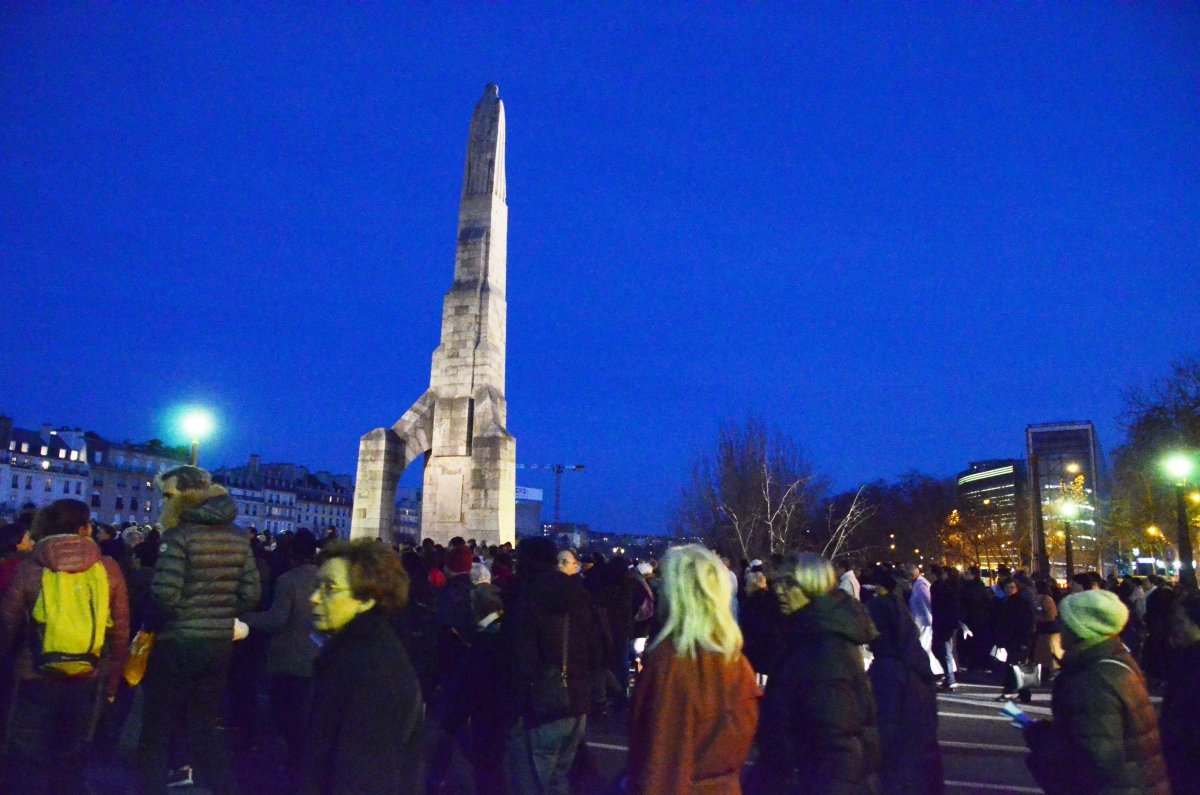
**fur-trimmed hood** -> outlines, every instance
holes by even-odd
[[[205,488],[182,492],[165,503],[160,520],[164,529],[171,529],[183,523],[205,525],[227,525],[232,523],[237,515],[236,505],[223,486],[216,484],[211,484]]]

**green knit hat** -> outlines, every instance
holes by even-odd
[[[1090,646],[1108,639],[1119,634],[1125,626],[1129,616],[1128,609],[1114,592],[1094,589],[1072,594],[1063,599],[1059,605],[1060,616],[1070,631],[1079,638],[1084,646]]]

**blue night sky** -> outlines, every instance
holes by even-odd
[[[469,115],[486,82],[497,82],[507,107],[509,232],[508,421],[522,463],[584,463],[588,471],[564,479],[564,517],[610,531],[660,530],[697,453],[711,449],[720,421],[756,412],[797,439],[839,489],[914,468],[949,476],[974,459],[1021,455],[1026,423],[1092,418],[1107,449],[1116,445],[1122,390],[1165,373],[1170,359],[1196,352],[1200,241],[1200,8],[1194,4],[754,4],[456,4],[446,8],[283,3],[254,9],[173,4],[9,4],[0,19],[0,256],[8,318],[0,331],[1,410],[22,426],[76,424],[115,438],[170,437],[169,409],[192,400],[215,408],[222,428],[202,452],[205,465],[242,463],[250,453],[353,473],[359,435],[392,422],[426,389],[452,264]],[[547,473],[519,473],[524,484],[553,489]]]

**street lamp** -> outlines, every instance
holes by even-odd
[[[1195,590],[1197,583],[1193,560],[1193,554],[1186,505],[1188,480],[1194,469],[1194,461],[1188,454],[1176,453],[1169,456],[1163,463],[1168,474],[1174,482],[1176,498],[1180,585]]]
[[[204,409],[191,409],[182,417],[182,428],[191,441],[191,462],[193,466],[198,466],[198,453],[200,439],[209,435],[212,431],[215,425],[212,415]]]
[[[1068,580],[1074,575],[1074,566],[1071,527],[1071,520],[1078,516],[1079,506],[1074,500],[1064,499],[1059,506],[1059,513],[1063,520],[1065,567],[1065,575]]]

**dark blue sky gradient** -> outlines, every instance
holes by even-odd
[[[1196,352],[1200,205],[1200,11],[1195,4],[1000,5],[951,3],[919,10],[883,4],[570,4],[460,4],[449,9],[283,4],[255,10],[161,5],[8,7],[0,18],[0,254],[8,319],[0,327],[1,408],[24,426],[71,422],[120,438],[170,437],[169,409],[192,400],[215,407],[222,429],[204,448],[205,464],[240,463],[250,453],[352,473],[360,434],[395,421],[426,387],[452,268],[468,117],[486,82],[499,83],[508,119],[509,257],[508,418],[522,463],[586,463],[565,481],[564,516],[607,530],[659,530],[697,453],[709,449],[721,420],[756,412],[794,436],[840,488],[914,468],[948,476],[973,459],[1020,455],[1026,423],[1093,418],[1106,448],[1116,445],[1121,390],[1165,372],[1169,359]],[[550,476],[524,472],[519,483],[551,488]]]

